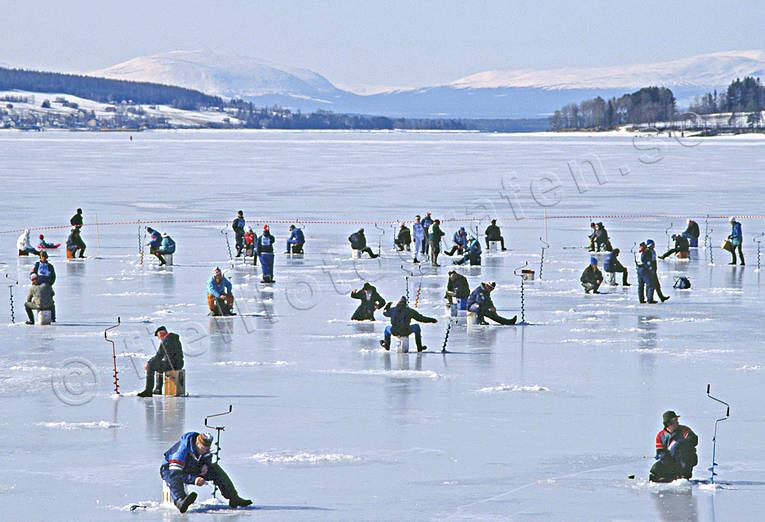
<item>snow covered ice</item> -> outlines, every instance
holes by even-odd
[[[255,502],[238,517],[277,520],[754,520],[765,510],[762,391],[764,373],[761,279],[753,236],[765,231],[760,218],[742,218],[747,266],[728,267],[729,255],[718,246],[729,233],[727,216],[762,215],[763,140],[744,137],[689,140],[634,138],[630,135],[496,135],[468,133],[202,132],[121,133],[0,134],[5,211],[0,218],[2,232],[28,228],[54,242],[64,242],[68,228],[41,230],[40,225],[65,225],[77,207],[83,207],[88,260],[65,261],[62,251],[53,254],[58,325],[26,327],[23,306],[32,259],[16,257],[16,232],[2,234],[3,270],[13,285],[15,325],[6,303],[0,335],[5,348],[0,356],[4,477],[0,485],[5,520],[150,520],[182,516],[160,505],[162,455],[186,430],[204,431],[204,416],[234,408],[222,422],[221,460],[242,495]],[[538,277],[524,284],[527,327],[451,327],[446,355],[439,353],[448,323],[443,298],[450,258],[441,255],[441,268],[410,265],[409,294],[422,313],[439,318],[438,325],[423,324],[424,354],[385,353],[377,343],[387,322],[355,324],[348,321],[357,304],[348,294],[369,279],[388,301],[407,293],[402,261],[391,247],[395,222],[428,211],[443,219],[448,240],[459,225],[484,227],[497,216],[510,251],[484,256],[483,267],[462,267],[473,288],[481,281],[498,281],[493,297],[502,316],[520,315],[520,279],[512,273],[527,261]],[[685,483],[658,485],[646,482],[663,411],[673,408],[700,437],[695,479],[709,479],[714,422],[725,410],[705,396],[708,382],[713,394],[731,403],[731,418],[719,425],[717,439],[718,489]],[[667,246],[666,230],[681,232],[690,216],[705,230],[705,214],[726,218],[710,220],[713,265],[702,247],[688,261],[660,261],[661,285],[672,299],[663,305],[637,305],[632,243],[653,238],[660,252]],[[275,286],[262,286],[258,269],[229,258],[224,235],[239,208],[257,233],[268,220],[281,253],[289,223],[302,224],[307,238],[305,259],[275,258]],[[584,295],[578,278],[589,259],[585,246],[590,220],[559,215],[674,215],[670,218],[601,218],[630,273],[631,288],[605,286],[603,295]],[[143,363],[155,350],[152,333],[159,324],[182,336],[189,398],[132,397],[143,385]],[[173,267],[159,269],[148,254],[139,265],[137,225],[137,221],[184,220],[200,222],[151,224],[178,241]],[[216,265],[232,279],[240,313],[258,314],[230,319],[208,318],[204,285]],[[347,236],[363,225],[371,248],[383,245],[381,260],[352,260]],[[233,514],[209,499],[212,488],[205,486],[186,517],[205,520]],[[102,332],[120,316],[123,324],[108,334],[116,343],[121,398],[114,398],[111,346]],[[692,280],[691,290],[672,290],[673,277],[683,275]],[[548,248],[539,270],[546,207]],[[583,159],[604,167],[600,184]],[[577,185],[568,164],[578,167],[588,186]],[[386,222],[382,224],[319,224],[310,221]]]

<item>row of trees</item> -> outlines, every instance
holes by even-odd
[[[743,80],[737,78],[728,87],[725,92],[711,92],[695,98],[694,103],[689,107],[689,111],[699,114],[709,114],[725,112],[759,112],[765,109],[765,88],[761,83],[759,78],[745,77]]]
[[[614,97],[607,101],[600,97],[584,101],[579,104],[570,104],[555,112],[550,119],[550,123],[553,129],[577,129],[588,128],[602,130],[611,129],[623,124],[646,123],[671,120],[676,111],[676,101],[671,89],[660,87],[647,87],[630,94],[626,94],[618,98]]]

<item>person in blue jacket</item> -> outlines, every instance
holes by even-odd
[[[303,246],[305,242],[305,238],[302,230],[294,225],[290,225],[289,229],[290,231],[290,236],[287,241],[286,252],[284,253],[303,254]]]
[[[490,282],[486,283],[482,283],[472,292],[468,298],[468,310],[476,314],[478,319],[478,323],[482,325],[488,325],[484,318],[488,318],[502,325],[511,325],[515,324],[517,320],[517,315],[510,319],[505,318],[498,315],[492,300],[490,294],[496,287],[496,282]]]
[[[213,276],[208,280],[207,287],[209,309],[214,316],[223,316],[236,315],[232,310],[234,302],[234,297],[232,293],[232,284],[222,274],[220,268],[216,267],[213,272]]]
[[[170,489],[172,500],[181,513],[185,513],[189,507],[197,499],[197,492],[192,492],[186,495],[185,484],[191,484],[202,487],[207,482],[212,482],[220,489],[222,496],[228,500],[230,508],[245,507],[251,505],[253,501],[240,497],[232,481],[222,468],[218,462],[212,462],[213,454],[210,449],[214,438],[210,433],[187,432],[181,436],[180,440],[164,453],[164,461],[160,468],[160,475]]]
[[[631,286],[628,282],[628,275],[627,268],[622,265],[618,258],[620,250],[616,248],[606,255],[604,262],[604,270],[608,273],[622,273],[622,286]]]
[[[419,263],[417,256],[419,252],[426,253],[423,246],[426,239],[426,232],[419,215],[415,216],[415,221],[412,226],[412,233],[415,245],[414,252],[414,256],[413,263]]]
[[[453,236],[454,247],[448,251],[443,252],[447,255],[452,256],[456,251],[459,255],[463,255],[464,250],[467,245],[467,234],[464,227],[461,227]]]
[[[176,247],[175,241],[166,233],[162,233],[159,246],[153,253],[159,260],[161,266],[166,264],[166,261],[163,255],[174,254]]]
[[[653,299],[654,291],[652,279],[650,276],[651,268],[654,262],[652,253],[645,242],[641,242],[639,250],[640,256],[640,261],[636,259],[638,282],[638,297],[640,303],[646,303],[646,295],[648,298],[648,302],[652,304],[658,302]]]
[[[424,239],[422,247],[422,253],[427,255],[428,251],[429,243],[429,229],[431,225],[432,225],[434,221],[432,217],[430,212],[427,212],[421,223],[424,229]]]
[[[730,219],[731,228],[731,233],[728,237],[733,247],[731,251],[732,261],[728,264],[735,265],[736,263],[736,250],[738,250],[741,263],[741,265],[745,265],[744,257],[742,251],[742,247],[743,237],[741,223],[736,221],[736,218],[732,216]]]
[[[468,261],[470,265],[481,265],[481,255],[482,251],[481,248],[480,243],[474,236],[470,236],[467,246],[467,251],[462,258],[458,260],[454,260],[452,263],[460,265]]]
[[[244,244],[245,226],[246,222],[243,216],[243,211],[239,210],[236,217],[232,222],[232,228],[235,233],[235,245],[237,252],[236,257],[240,257]]]
[[[437,319],[425,316],[413,309],[407,306],[407,299],[402,296],[394,308],[391,302],[387,303],[383,312],[383,315],[391,319],[391,324],[385,328],[384,335],[384,339],[380,341],[381,346],[386,350],[390,350],[390,341],[391,335],[402,336],[408,336],[414,332],[417,351],[422,352],[428,348],[422,344],[420,325],[410,325],[412,319],[424,323],[437,323]]]
[[[150,239],[147,244],[150,248],[150,253],[153,254],[158,250],[161,244],[162,238],[160,232],[150,227],[146,227],[147,231],[150,235]]]
[[[52,286],[56,280],[56,274],[53,265],[48,262],[48,253],[43,250],[40,254],[40,260],[36,262],[31,272],[37,274],[39,278],[39,284],[46,283],[50,284]]]
[[[273,245],[275,241],[274,235],[272,236],[268,225],[264,225],[263,232],[261,236],[257,238],[257,252],[260,260],[262,273],[262,283],[274,283],[273,274],[274,254]]]

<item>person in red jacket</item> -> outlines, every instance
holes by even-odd
[[[691,479],[693,467],[698,463],[696,448],[699,439],[694,432],[686,426],[680,425],[678,421],[678,416],[675,412],[670,410],[663,413],[663,420],[664,428],[656,434],[656,457],[657,461],[650,469],[649,480],[653,482],[671,482],[679,478]]]

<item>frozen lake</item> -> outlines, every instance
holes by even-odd
[[[0,232],[28,228],[52,241],[65,242],[69,217],[83,207],[88,260],[67,262],[61,252],[53,255],[58,324],[50,327],[26,327],[23,307],[32,259],[15,256],[16,231],[2,234],[2,279],[13,286],[15,325],[7,303],[2,311],[0,368],[4,477],[0,485],[7,520],[182,519],[174,508],[160,507],[162,454],[186,431],[204,431],[203,417],[233,407],[221,438],[221,461],[240,491],[259,508],[230,513],[196,503],[186,517],[205,520],[228,517],[290,520],[756,520],[765,509],[762,392],[764,367],[761,280],[753,237],[764,231],[761,218],[742,218],[747,266],[730,266],[719,244],[730,232],[726,217],[760,215],[765,188],[763,140],[752,138],[634,140],[630,135],[488,135],[465,133],[211,132],[126,133],[0,133],[0,169],[5,193]],[[489,217],[497,217],[510,251],[484,256],[483,266],[461,268],[473,288],[481,281],[497,281],[494,301],[507,317],[520,313],[520,280],[512,271],[528,263],[538,277],[524,286],[526,327],[451,327],[447,354],[439,353],[449,321],[443,298],[450,261],[420,270],[392,251],[393,222],[427,212],[443,219],[447,240],[459,226],[486,228]],[[700,437],[695,479],[708,479],[715,419],[724,416],[724,407],[705,397],[708,382],[713,394],[731,403],[731,418],[718,426],[717,451],[719,490],[703,485],[653,485],[646,482],[663,411],[673,409]],[[440,321],[423,326],[426,354],[387,354],[377,344],[386,322],[350,323],[357,302],[347,295],[369,279],[389,302],[407,293],[406,270],[411,271],[408,292],[420,311]],[[683,231],[688,216],[710,230],[713,258],[701,247],[689,261],[660,261],[661,282],[671,300],[661,305],[639,305],[631,246],[650,237],[665,250],[669,233]],[[307,239],[305,259],[276,258],[274,286],[263,287],[258,269],[229,258],[224,234],[239,208],[257,232],[268,221],[282,253],[289,223],[303,224]],[[143,387],[143,363],[156,350],[151,333],[161,324],[180,334],[186,354],[187,398],[130,397]],[[589,215],[626,217],[602,219],[630,272],[631,288],[606,287],[603,295],[584,295],[578,280],[590,257],[585,248]],[[216,265],[233,281],[240,312],[261,314],[228,320],[207,318],[205,283]],[[157,223],[179,243],[173,267],[160,269],[147,257],[139,264],[137,222]],[[380,259],[352,261],[347,236],[363,226]],[[114,398],[111,346],[103,332],[119,315],[123,324],[109,333],[116,346],[121,398]],[[689,277],[691,290],[672,290],[675,276]],[[541,236],[549,242],[540,271]],[[200,501],[209,498],[213,488],[199,487]]]

